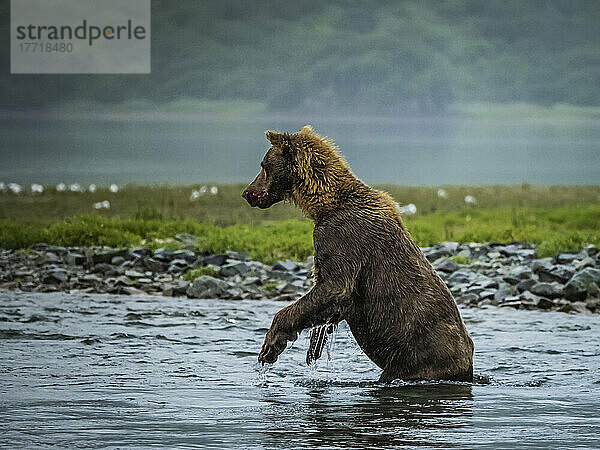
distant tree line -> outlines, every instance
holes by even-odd
[[[9,75],[9,0],[0,0],[0,53],[4,69],[0,75],[0,108],[32,108],[73,101],[117,103],[139,99],[159,104],[183,98],[263,101],[272,109],[287,110],[301,108],[395,112],[403,110],[437,112],[456,102],[529,102],[544,105],[562,102],[578,105],[600,105],[600,1],[594,0],[370,0],[300,0],[292,2],[285,0],[152,0],[152,75]]]

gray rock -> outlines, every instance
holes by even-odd
[[[203,264],[205,265],[209,265],[209,264],[213,265],[220,266],[225,264],[229,258],[228,255],[220,254],[216,255],[212,255],[208,256],[203,259]]]
[[[501,307],[507,307],[516,309],[520,309],[522,305],[522,300],[518,299],[516,300],[512,300],[506,301],[498,305]]]
[[[479,297],[483,300],[484,299],[491,299],[495,297],[496,293],[496,291],[492,290],[484,290],[479,293]]]
[[[577,259],[582,259],[586,256],[585,255],[581,255],[577,253],[561,253],[556,255],[555,259],[556,263],[561,264],[569,264],[576,260]]]
[[[185,295],[191,283],[188,281],[180,281],[173,285],[169,285],[163,286],[162,293],[163,296],[180,296]]]
[[[112,263],[112,259],[117,257],[121,257],[124,259],[130,252],[126,249],[102,249],[96,251],[92,253],[91,258],[93,264],[106,263]]]
[[[447,281],[453,283],[467,283],[471,282],[474,278],[475,276],[473,272],[461,270],[457,270],[448,276]]]
[[[109,275],[117,273],[116,268],[115,266],[108,264],[104,263],[102,263],[94,266],[92,270],[95,273],[101,273]]]
[[[428,261],[433,262],[443,257],[445,257],[452,256],[452,252],[446,249],[434,249],[436,248],[429,250],[425,255],[428,260]]]
[[[278,271],[285,271],[292,272],[296,271],[300,268],[299,267],[297,263],[288,259],[284,261],[280,261],[274,265],[272,269]]]
[[[242,275],[250,271],[250,267],[244,262],[236,261],[238,262],[231,262],[227,264],[222,266],[219,273],[222,276],[228,277],[238,275]]]
[[[151,249],[147,248],[139,248],[131,251],[129,254],[132,258],[139,258],[147,256],[152,256],[153,253]]]
[[[544,297],[552,299],[561,297],[563,293],[563,287],[561,284],[554,282],[555,283],[539,282],[534,285],[530,290],[533,294]]]
[[[569,266],[563,265],[556,265],[549,270],[545,267],[541,267],[538,271],[540,281],[547,282],[559,282],[563,284],[568,282],[569,279],[575,274],[575,270]]]
[[[460,258],[467,258],[467,259],[471,258],[471,252],[469,248],[464,248],[457,253],[456,256]]]
[[[230,287],[228,283],[224,281],[207,275],[203,275],[195,279],[188,287],[186,291],[187,295],[192,298],[205,298],[220,297],[227,294],[227,291]]]
[[[68,281],[69,277],[67,271],[62,269],[55,269],[46,273],[42,278],[44,283],[63,283]]]
[[[187,250],[177,250],[173,252],[173,258],[176,259],[181,259],[185,260],[188,264],[194,263],[197,258],[196,259],[196,255],[193,251]]]
[[[314,265],[314,256],[310,255],[312,256],[308,256],[305,262],[306,268],[309,272],[313,270],[312,269]]]
[[[44,260],[43,258],[44,263],[59,263],[64,262],[62,261],[64,260],[54,253],[50,252],[49,252],[44,255]]]
[[[111,258],[110,264],[115,265],[120,265],[124,263],[125,262],[125,258],[122,256],[113,256],[115,257]]]
[[[485,245],[473,244],[472,243],[469,247],[471,252],[471,257],[474,258],[480,259],[485,258],[487,259],[487,254],[491,251],[489,247]]]
[[[64,258],[65,263],[71,265],[82,265],[86,262],[86,258],[84,255],[77,253],[73,253],[69,252]]]
[[[140,278],[145,277],[145,274],[141,272],[134,270],[126,270],[124,275],[127,277],[136,278]]]
[[[498,246],[495,248],[498,252],[507,257],[511,257],[518,256],[522,249],[514,245],[507,245],[505,246]]]
[[[124,286],[120,291],[120,293],[127,295],[142,295],[147,293],[144,291],[131,286]]]
[[[527,280],[520,281],[516,286],[518,292],[522,292],[530,290],[536,283],[537,285],[537,281],[533,279],[525,279]]]
[[[536,251],[533,249],[520,249],[517,254],[520,258],[525,259],[534,259],[537,255],[536,256]]]
[[[485,289],[496,289],[499,287],[499,283],[496,279],[490,278],[482,280],[478,284],[478,285]]]
[[[107,282],[108,283],[114,286],[130,286],[136,283],[132,280],[126,276],[120,276],[115,279],[108,279]]]
[[[587,307],[586,303],[579,301],[577,302],[572,302],[571,305],[571,311],[569,312],[580,313],[588,313],[590,312]]]
[[[585,302],[586,306],[590,311],[595,312],[600,312],[600,298],[596,297],[588,297]]]
[[[587,289],[588,297],[600,297],[600,289],[597,283],[593,282],[589,284]]]
[[[447,258],[443,258],[435,262],[434,266],[436,270],[448,273],[456,272],[459,268],[457,264],[453,261]]]
[[[594,267],[595,263],[594,259],[588,256],[589,257],[585,257],[583,260],[577,261],[573,264],[573,266],[577,272],[585,268],[590,267]]]
[[[231,251],[227,251],[226,254],[230,257],[228,258],[240,261],[245,261],[249,259],[249,254],[246,252]]]
[[[168,270],[167,268],[168,273],[178,273],[182,272],[187,269],[188,269],[189,265],[187,261],[183,259],[174,259],[169,263]]]
[[[245,278],[242,283],[243,286],[258,286],[262,285],[262,282],[260,278],[255,276],[251,276]]]
[[[523,266],[518,266],[514,268],[513,268],[510,273],[515,277],[521,280],[530,279],[533,275],[532,271],[529,267]]]
[[[592,257],[598,255],[599,253],[599,249],[597,248],[592,244],[589,244],[584,247],[584,251],[586,252],[588,256]]]
[[[551,300],[547,298],[543,297],[539,297],[534,305],[539,309],[547,310],[552,308],[555,307],[555,303]]]
[[[456,252],[459,246],[459,242],[447,241],[443,241],[438,244],[439,248],[445,249],[452,253]]]
[[[103,280],[103,279],[94,274],[89,273],[91,274],[86,274],[80,277],[79,276],[79,280],[86,282],[96,282],[96,283],[104,281]]]
[[[596,284],[600,283],[600,270],[592,268],[585,268],[573,276],[565,286],[564,293],[566,298],[571,301],[582,301],[586,299],[589,285],[594,282]]]
[[[285,284],[281,290],[280,289],[280,293],[285,294],[291,294],[300,293],[304,291],[304,287],[302,281],[300,280],[295,280],[295,281]]]
[[[273,270],[269,270],[271,271],[267,271],[267,274],[268,278],[273,279],[287,281],[292,281],[298,278],[292,273],[287,271]]]
[[[473,293],[467,293],[457,298],[456,301],[458,304],[471,305],[475,305],[477,304],[479,300],[479,296],[477,294]]]
[[[516,292],[516,288],[514,286],[507,284],[502,284],[495,293],[494,295],[494,299],[493,304],[498,304],[508,297],[514,296]]]
[[[552,260],[552,258],[548,257],[549,258],[545,258],[534,260],[531,265],[531,269],[534,273],[538,273],[540,269],[544,268],[545,269],[549,272],[554,266]]]
[[[166,264],[158,260],[151,257],[144,257],[143,259],[143,263],[144,267],[153,272],[162,272],[166,271],[167,267]]]

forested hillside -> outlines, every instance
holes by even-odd
[[[564,103],[579,105],[600,105],[600,0],[503,0],[392,1],[252,0],[152,0],[152,75],[9,75],[9,0],[2,0],[0,8],[2,73],[0,77],[0,108],[26,108],[78,101],[121,103],[136,100],[156,104],[187,98],[209,100],[246,100],[266,103],[268,109],[305,109],[386,112],[404,111],[439,112],[456,102],[527,102],[545,105]]]

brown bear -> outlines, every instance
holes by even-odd
[[[387,193],[369,187],[354,175],[334,144],[306,126],[294,134],[267,131],[266,136],[272,145],[262,161],[260,173],[242,194],[251,206],[266,208],[282,200],[289,200],[302,209],[314,222],[314,287],[296,302],[282,309],[275,315],[259,356],[259,362],[274,363],[286,347],[288,341],[295,340],[299,332],[307,328],[328,326],[346,320],[358,344],[368,357],[383,370],[379,381],[406,380],[438,380],[473,381],[473,343],[465,327],[452,294],[412,239],[403,224],[394,201]],[[318,337],[319,342],[310,346],[322,346],[323,339]]]

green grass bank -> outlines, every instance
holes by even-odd
[[[292,206],[283,204],[264,211],[251,208],[240,197],[242,185],[220,185],[218,195],[206,194],[195,200],[190,199],[191,192],[201,186],[165,187],[125,186],[116,195],[103,188],[94,193],[57,192],[52,188],[40,195],[0,194],[0,248],[22,249],[39,242],[65,246],[83,246],[94,245],[123,246],[176,247],[180,244],[172,239],[175,234],[185,232],[198,236],[198,250],[216,253],[228,250],[246,251],[254,258],[267,262],[284,258],[303,259],[312,254],[312,222],[302,218],[302,213]],[[419,245],[426,246],[445,240],[464,242],[500,242],[525,241],[537,244],[539,256],[547,256],[560,251],[576,250],[589,243],[600,246],[600,186],[578,187],[557,186],[547,187],[521,185],[473,187],[445,186],[446,197],[438,196],[438,187],[415,187],[383,186],[400,204],[415,203],[418,214],[404,217],[405,224]],[[92,204],[106,199],[112,203],[109,210],[95,210]],[[469,206],[463,201],[466,194],[475,197],[477,203]]]

